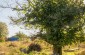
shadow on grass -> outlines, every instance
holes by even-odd
[[[20,47],[20,51],[25,53],[28,54],[33,51],[35,51],[40,52],[42,49],[40,45],[38,44],[30,44],[27,49],[28,50],[21,48]]]

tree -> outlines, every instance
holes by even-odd
[[[6,23],[0,22],[0,39],[1,41],[5,41],[6,36],[7,38],[8,33],[8,29]]]
[[[53,45],[53,51],[54,55],[62,55],[62,47],[69,44],[75,43],[79,41],[83,41],[85,40],[84,33],[85,13],[85,3],[84,5],[83,0],[29,0],[28,3],[29,4],[25,4],[28,6],[24,6],[22,7],[26,9],[19,11],[22,12],[20,11],[25,12],[26,12],[24,18],[17,19],[19,20],[17,21],[22,20],[22,23],[23,21],[25,25],[28,26],[36,27],[40,29],[40,33],[36,34],[39,35],[40,35],[40,37],[49,43]]]
[[[18,32],[18,34],[17,32],[15,36],[19,38],[21,40],[25,38],[25,39],[29,37],[28,36],[21,32]]]

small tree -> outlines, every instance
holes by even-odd
[[[7,38],[8,33],[8,29],[6,24],[2,22],[0,22],[0,41],[5,41],[6,36]]]
[[[28,36],[21,32],[18,32],[18,34],[17,32],[15,36],[19,38],[21,40],[23,40],[25,37],[25,39],[29,37]]]
[[[83,0],[28,0],[28,5],[26,4],[28,6],[23,6],[22,8],[24,9],[20,9],[21,11],[26,12],[25,15],[25,17],[23,18],[18,19],[23,21],[26,26],[30,26],[39,28],[41,30],[39,34],[37,34],[41,36],[40,37],[49,43],[53,45],[54,49],[53,47],[53,51],[54,55],[62,55],[62,47],[69,44],[75,43],[79,41],[83,41],[85,40],[84,35],[84,31],[83,31],[84,29],[83,28],[85,24],[84,25],[85,21],[85,6],[83,2]]]

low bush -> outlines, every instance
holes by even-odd
[[[28,55],[31,51],[35,51],[40,52],[42,49],[40,45],[38,44],[30,44],[29,48],[28,48],[27,53]]]

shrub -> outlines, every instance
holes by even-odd
[[[38,44],[30,44],[28,51],[27,49],[27,53],[28,55],[31,51],[35,51],[40,52],[42,49],[40,45]]]

